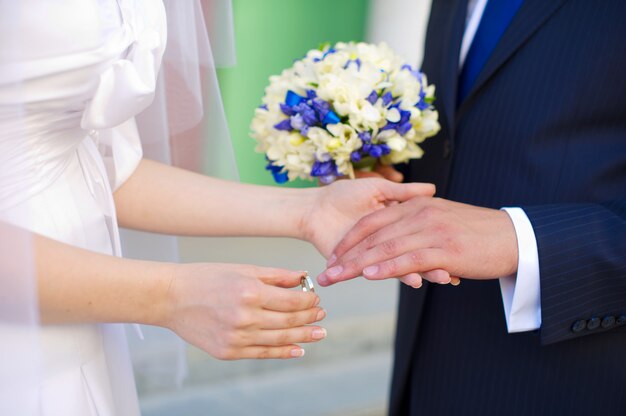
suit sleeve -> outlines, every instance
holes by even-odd
[[[626,199],[599,204],[562,204],[522,207],[532,223],[536,238],[539,257],[542,314],[541,339],[544,345],[603,332],[626,329]]]

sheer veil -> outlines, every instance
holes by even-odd
[[[164,0],[168,25],[168,39],[153,104],[136,118],[145,157],[228,180],[239,180],[235,157],[220,92],[216,69],[235,65],[235,43],[231,0]],[[187,373],[184,342],[168,331],[161,328],[141,326],[142,338],[129,334],[132,358],[137,376],[148,388],[162,389],[180,385]],[[133,258],[162,261],[178,261],[178,242],[176,237],[155,235],[129,230],[122,230],[121,235],[124,255]]]
[[[38,399],[41,377],[40,364],[41,352],[38,338],[39,316],[34,260],[31,234],[0,221],[0,415],[18,414],[27,416],[39,414]],[[6,83],[11,85],[11,94],[21,97],[23,93],[19,69],[10,64],[19,59],[21,49],[19,39],[12,40],[11,34],[16,32],[19,27],[19,11],[6,0],[0,0],[0,88]],[[18,169],[14,169],[19,150],[10,148],[3,136],[12,132],[0,131],[0,183],[10,179],[18,183],[27,173]],[[18,131],[23,125],[23,110],[21,106],[7,105],[5,97],[0,94],[0,117],[8,117],[14,120],[12,127]],[[0,192],[0,209],[11,198],[9,193]]]
[[[167,14],[168,41],[157,83],[154,102],[136,118],[145,157],[227,179],[238,180],[235,158],[217,81],[216,65],[234,65],[235,57],[231,0],[163,0]],[[38,305],[32,241],[29,233],[0,222],[0,414],[40,415],[38,395],[41,384]],[[141,379],[162,386],[180,384],[185,374],[184,345],[176,336],[164,330],[146,327],[143,342],[132,333],[130,337],[135,369]],[[10,82],[13,96],[19,89],[19,71],[14,70],[20,53],[19,14],[27,10],[19,2],[0,0],[0,85]],[[175,237],[158,237],[124,230],[122,237],[124,255],[131,257],[165,261],[177,261],[177,244]],[[8,132],[0,132],[0,182],[10,175],[16,175],[11,166],[16,150],[3,145],[2,135]],[[16,127],[25,120],[20,117],[20,108],[5,106],[0,88],[0,112],[11,112]],[[119,403],[128,402],[128,396],[114,398]],[[0,209],[6,196],[0,187]],[[121,392],[118,388],[117,395],[135,395],[133,391]],[[128,380],[120,380],[120,385],[127,385]]]

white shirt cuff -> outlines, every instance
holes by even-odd
[[[505,277],[499,279],[506,320],[509,333],[529,331],[539,329],[541,325],[540,271],[536,239],[532,225],[522,208],[512,207],[501,208],[507,212],[513,222],[517,237],[518,249],[518,263],[517,274]]]

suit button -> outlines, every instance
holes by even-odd
[[[620,326],[625,325],[626,325],[626,315],[622,315],[616,320],[616,324]]]
[[[594,330],[600,327],[601,323],[601,322],[600,318],[595,317],[590,319],[589,320],[587,323],[587,329],[590,330]]]
[[[614,316],[605,316],[602,320],[601,327],[605,329],[611,328],[611,327],[615,326],[616,320]]]
[[[579,320],[575,322],[574,323],[571,328],[572,332],[578,333],[585,329],[587,324],[585,320]]]
[[[447,159],[448,158],[449,158],[452,152],[452,145],[450,140],[445,140],[443,144],[443,157]]]

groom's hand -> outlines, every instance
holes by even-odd
[[[409,200],[416,196],[434,196],[435,188],[433,184],[417,183],[400,184],[377,178],[367,178],[369,179],[345,180],[337,181],[328,186],[314,189],[315,197],[302,217],[301,224],[302,234],[304,239],[314,244],[321,254],[328,258],[343,236],[363,217],[387,206]]]
[[[516,272],[518,256],[515,229],[506,212],[463,204],[437,198],[418,197],[373,213],[361,219],[346,235],[334,250],[327,270],[318,277],[319,285],[326,286],[362,275],[368,279],[377,280],[419,273],[428,280],[440,282],[440,273],[428,274],[433,270],[444,270],[453,276],[488,279],[506,276]]]
[[[384,165],[378,162],[377,162],[372,171],[355,171],[356,178],[379,177],[393,182],[400,183],[403,181],[403,177],[402,173],[396,170],[393,166],[389,165]]]

